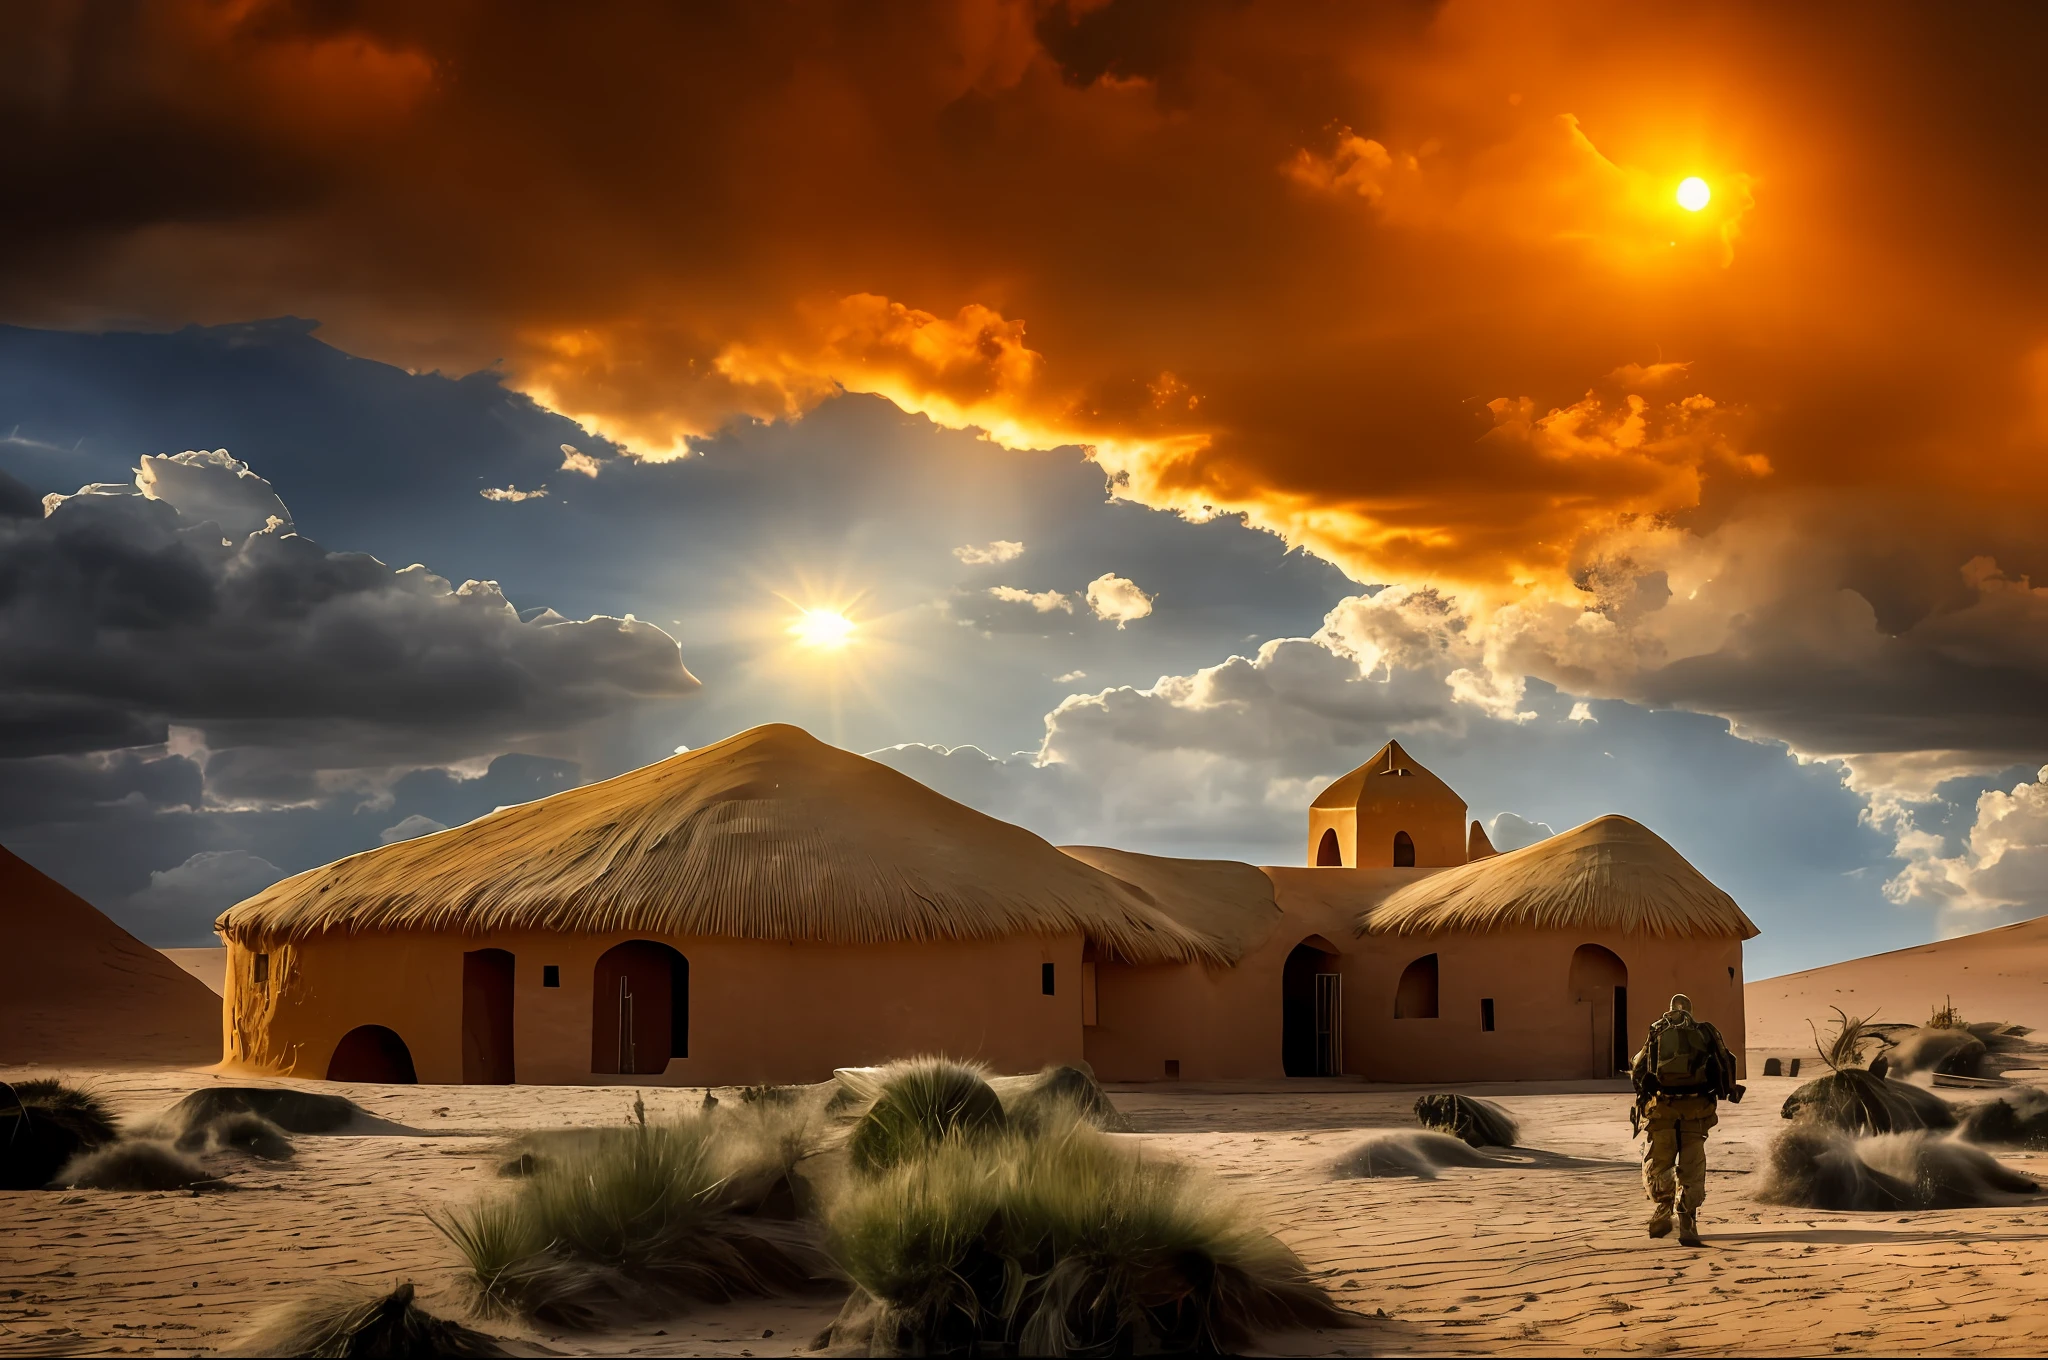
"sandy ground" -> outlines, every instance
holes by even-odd
[[[1355,1331],[1270,1337],[1267,1348],[1280,1354],[1428,1353],[1600,1354],[1633,1351],[1731,1354],[1930,1351],[2032,1353],[2048,1309],[2048,1207],[1876,1216],[1787,1211],[1750,1202],[1751,1171],[1793,1081],[1762,1079],[1716,1133],[1704,1249],[1648,1240],[1620,1084],[1466,1088],[1502,1100],[1523,1123],[1525,1143],[1558,1155],[1512,1169],[1451,1170],[1437,1180],[1329,1180],[1324,1167],[1369,1129],[1409,1125],[1414,1090],[1335,1081],[1124,1087],[1113,1091],[1149,1146],[1196,1163],[1245,1196],[1363,1320]],[[365,1106],[418,1132],[364,1137],[300,1137],[295,1163],[238,1170],[233,1191],[195,1194],[0,1193],[0,1353],[205,1353],[221,1348],[250,1312],[316,1280],[417,1281],[430,1308],[457,1311],[457,1259],[423,1214],[494,1189],[492,1146],[511,1130],[625,1120],[634,1092],[625,1088],[346,1087]],[[562,1353],[774,1355],[801,1352],[837,1310],[834,1299],[707,1308],[659,1326],[593,1336],[491,1328]],[[136,1117],[218,1077],[205,1071],[70,1072]],[[653,1113],[696,1102],[699,1092],[650,1091]],[[2048,1177],[2048,1157],[2019,1156],[2011,1163]]]

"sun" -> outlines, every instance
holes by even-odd
[[[789,624],[788,631],[802,646],[826,650],[837,650],[845,647],[852,641],[857,625],[838,610],[826,609],[805,609]]]
[[[1676,200],[1681,207],[1690,212],[1699,212],[1708,205],[1712,197],[1711,187],[1701,178],[1695,176],[1684,179],[1677,188]]]

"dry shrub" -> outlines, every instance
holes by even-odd
[[[1923,1130],[1947,1130],[1955,1127],[1958,1119],[1952,1107],[1934,1092],[1858,1069],[1842,1069],[1797,1087],[1781,1107],[1782,1118],[1812,1121],[1850,1133],[1877,1134]]]
[[[1342,1178],[1371,1178],[1404,1177],[1434,1179],[1443,1168],[1498,1165],[1497,1161],[1462,1139],[1440,1132],[1417,1132],[1401,1130],[1374,1134],[1342,1156],[1332,1167],[1332,1175]]]
[[[414,1302],[415,1286],[410,1281],[383,1295],[354,1285],[332,1285],[261,1313],[230,1347],[230,1354],[254,1356],[360,1358],[445,1356],[490,1357],[507,1355],[495,1338],[462,1325],[433,1316]]]
[[[178,1141],[178,1147],[188,1151],[197,1146],[241,1152],[262,1160],[281,1161],[293,1159],[294,1150],[290,1140],[278,1126],[259,1115],[247,1111],[221,1115],[192,1131]]]
[[[187,1095],[162,1116],[160,1123],[176,1137],[191,1129],[205,1126],[226,1115],[245,1113],[260,1116],[287,1133],[318,1134],[337,1132],[368,1112],[344,1097],[285,1088],[219,1086],[202,1088]]]
[[[0,1189],[24,1190],[46,1187],[75,1157],[114,1142],[120,1130],[110,1110],[96,1094],[54,1079],[38,1078],[11,1084],[0,1083]]]
[[[1519,1125],[1506,1110],[1495,1102],[1458,1094],[1439,1093],[1424,1095],[1415,1102],[1414,1111],[1419,1122],[1426,1128],[1451,1135],[1476,1148],[1486,1146],[1515,1147],[1519,1138]]]
[[[2038,1183],[2006,1167],[1981,1150],[1925,1131],[1857,1137],[1812,1121],[1802,1121],[1781,1133],[1768,1150],[1757,1198],[1760,1202],[1833,1211],[1892,1212],[2017,1204],[2038,1193]]]
[[[888,1065],[876,1074],[879,1090],[856,1123],[847,1144],[853,1166],[864,1171],[881,1170],[921,1154],[928,1147],[950,1138],[974,1138],[998,1134],[1007,1127],[1007,1114],[983,1067],[936,1057],[919,1057]]]
[[[834,1259],[857,1287],[827,1339],[838,1346],[874,1354],[995,1353],[1039,1355],[1237,1351],[1261,1331],[1350,1324],[1291,1252],[1234,1202],[1183,1166],[1150,1158],[1074,1120],[1058,1130],[942,1139],[885,1169],[850,1179],[829,1211],[826,1235]]]
[[[1010,1126],[1029,1131],[1061,1127],[1075,1119],[1106,1132],[1132,1132],[1129,1120],[1116,1108],[1092,1073],[1080,1065],[1051,1065],[1031,1077],[997,1078],[989,1083],[1002,1100]]]
[[[2048,1094],[2034,1087],[2017,1087],[1993,1099],[1966,1107],[1960,1116],[1960,1136],[1971,1142],[2009,1145],[2036,1150],[2048,1150]]]
[[[668,1313],[692,1301],[719,1302],[810,1289],[832,1274],[811,1225],[795,1220],[794,1168],[808,1141],[800,1113],[756,1105],[747,1119],[716,1110],[672,1122],[574,1132],[576,1137],[553,1140],[514,1189],[466,1210],[433,1220],[466,1257],[478,1302],[487,1311],[513,1313],[565,1327],[592,1328],[610,1321]]]
[[[54,1177],[57,1183],[70,1188],[122,1191],[160,1191],[182,1189],[212,1182],[216,1179],[201,1163],[166,1142],[150,1139],[124,1139],[77,1155]]]

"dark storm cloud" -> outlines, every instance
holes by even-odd
[[[653,626],[614,619],[522,621],[493,582],[454,585],[417,565],[395,571],[367,554],[333,553],[279,525],[229,541],[217,520],[223,504],[252,499],[247,471],[211,459],[149,459],[139,480],[155,492],[104,483],[54,503],[48,513],[0,519],[0,713],[34,715],[58,704],[100,706],[78,730],[76,751],[105,745],[106,708],[126,709],[131,732],[178,722],[203,728],[215,749],[241,746],[350,745],[371,765],[381,758],[424,760],[590,721],[642,697],[681,694],[695,687],[671,638]]]

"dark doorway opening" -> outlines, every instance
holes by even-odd
[[[1316,858],[1316,867],[1342,867],[1341,851],[1336,831],[1332,828],[1325,830],[1319,842]]]
[[[1397,831],[1394,838],[1393,849],[1393,866],[1398,867],[1414,867],[1416,863],[1416,853],[1412,838],[1404,831]]]
[[[1282,1044],[1283,1072],[1289,1076],[1328,1076],[1342,1074],[1341,978],[1338,955],[1318,936],[1297,945],[1284,962],[1282,982]]]
[[[511,1084],[515,1079],[514,1042],[514,954],[500,949],[488,949],[464,952],[463,1007],[463,1082],[478,1084]]]
[[[380,1025],[363,1025],[349,1031],[338,1043],[327,1070],[327,1079],[333,1081],[397,1084],[417,1084],[417,1075],[407,1046],[395,1031]]]
[[[619,944],[599,958],[594,971],[592,1073],[660,1074],[674,1057],[688,1057],[689,972],[687,959],[672,947],[652,941],[638,940]]]
[[[1610,1077],[1628,1067],[1631,1049],[1627,999],[1627,967],[1620,958],[1607,948],[1589,943],[1576,949],[1570,963],[1569,986],[1574,1004],[1585,1008],[1587,1032],[1587,1076]]]
[[[1440,982],[1438,954],[1433,953],[1412,961],[1404,970],[1397,985],[1394,1014],[1396,1019],[1439,1018]]]

